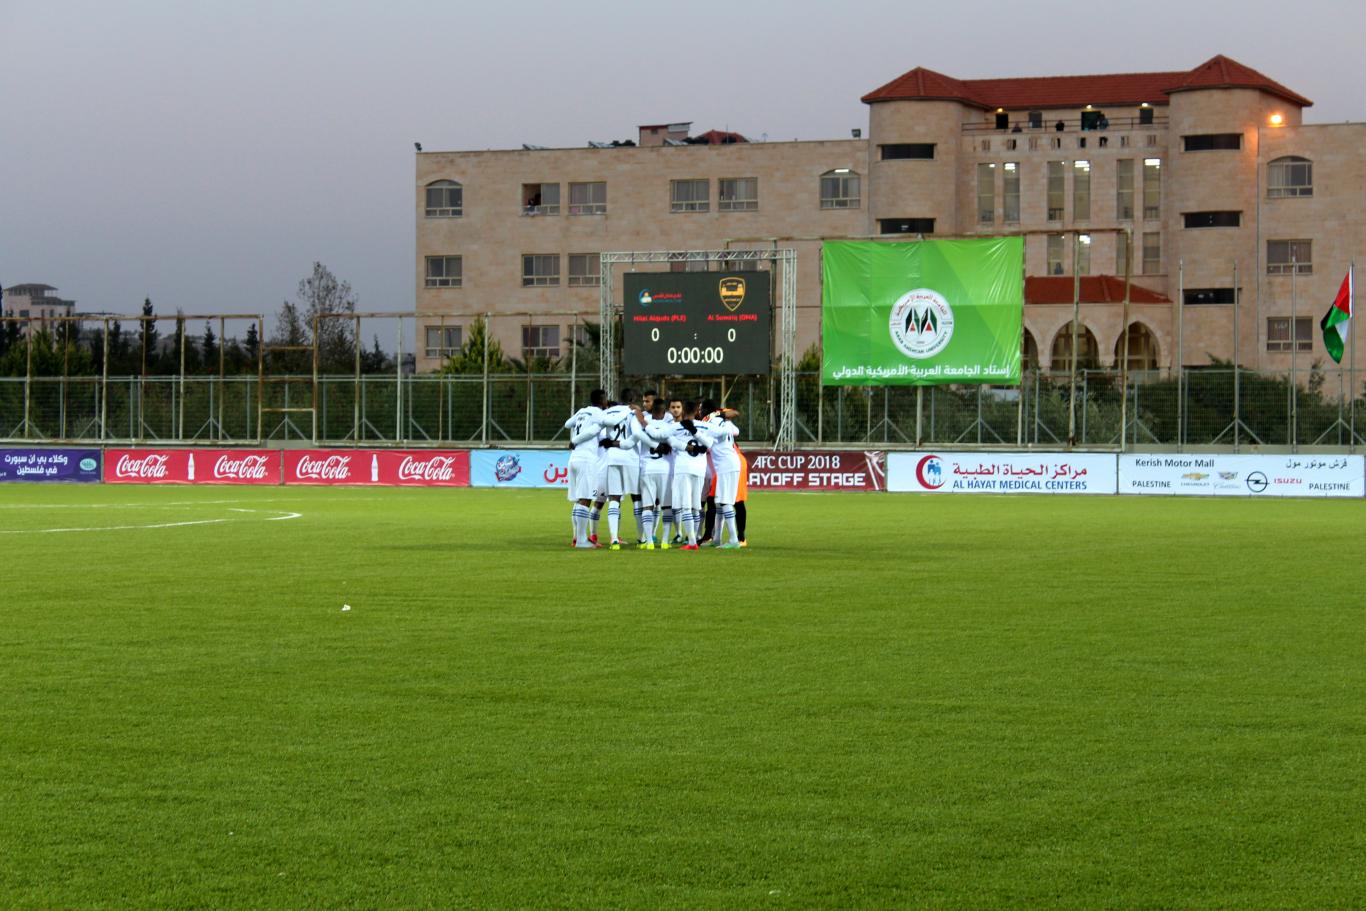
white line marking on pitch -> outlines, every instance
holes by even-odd
[[[177,522],[130,525],[86,527],[73,527],[11,530],[0,530],[0,534],[38,534],[124,530],[155,529],[229,523],[235,521],[228,518],[217,518],[215,519],[193,520]],[[247,513],[278,512],[278,515],[268,517],[263,521],[277,521],[301,518],[302,513],[272,510],[231,509],[230,511]]]

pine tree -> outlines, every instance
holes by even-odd
[[[218,339],[213,331],[211,321],[206,321],[200,349],[203,365],[206,371],[214,373],[218,372],[220,364],[220,356]]]
[[[243,345],[246,362],[244,366],[247,372],[255,372],[258,365],[260,342],[256,324],[252,323],[248,327]]]
[[[159,333],[156,327],[154,307],[148,296],[144,302],[141,313],[142,317],[140,321],[140,338],[141,350],[139,358],[139,370],[142,375],[147,375],[149,369],[155,367],[159,337]]]

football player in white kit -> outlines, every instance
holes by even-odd
[[[646,454],[641,473],[641,495],[645,540],[641,547],[648,550],[655,549],[657,544],[662,549],[669,549],[668,528],[664,528],[665,537],[660,538],[660,527],[663,523],[664,504],[671,501],[671,481],[673,473],[674,453],[669,441],[673,428],[672,422],[667,420],[667,404],[657,398],[651,412],[651,418],[643,428],[647,444],[641,448]]]
[[[675,452],[675,468],[673,498],[675,515],[686,530],[686,543],[681,546],[685,550],[698,550],[697,537],[700,526],[702,487],[707,467],[707,452],[714,438],[712,432],[705,423],[695,421],[696,407],[695,402],[684,402],[683,417],[673,428],[669,441]]]
[[[603,430],[600,444],[607,452],[602,487],[608,498],[608,519],[611,539],[610,550],[620,550],[619,526],[622,497],[629,495],[635,500],[639,498],[640,478],[640,456],[637,447],[643,438],[644,419],[637,404],[634,391],[627,389],[622,392],[623,403],[610,407],[603,412],[600,422]]]
[[[713,534],[712,546],[730,549],[739,549],[735,509],[741,468],[740,459],[733,443],[740,432],[731,419],[739,415],[732,409],[718,409],[706,416],[702,424],[710,429],[714,439],[710,447],[710,456],[715,474],[716,484],[715,501],[718,515]],[[723,529],[728,538],[723,544]]]
[[[565,425],[570,432],[569,498],[573,503],[572,518],[575,547],[592,549],[595,545],[590,541],[590,507],[596,494],[599,474],[599,447],[603,406],[606,402],[605,390],[595,389],[590,394],[590,404],[576,412]]]

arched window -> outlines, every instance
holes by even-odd
[[[1058,330],[1053,342],[1050,360],[1051,370],[1055,372],[1066,372],[1071,370],[1072,340],[1072,324],[1068,324]],[[1078,343],[1077,370],[1093,370],[1098,368],[1098,344],[1094,334],[1083,325],[1077,328]]]
[[[448,180],[438,180],[427,185],[426,194],[425,213],[427,217],[461,217],[463,209],[463,188],[460,183]]]
[[[1271,161],[1268,166],[1268,197],[1309,197],[1313,195],[1313,163],[1308,159],[1296,156],[1285,156]]]
[[[820,208],[825,209],[838,209],[859,208],[861,204],[860,175],[848,168],[839,168],[823,173],[820,178]]]
[[[1128,340],[1127,368],[1129,372],[1158,370],[1159,365],[1159,351],[1156,337],[1148,327],[1138,322],[1134,322],[1129,325]],[[1123,365],[1125,334],[1121,331],[1114,348],[1117,367]]]
[[[1028,372],[1039,369],[1039,361],[1037,344],[1031,332],[1027,328],[1023,331],[1022,354],[1022,372]]]

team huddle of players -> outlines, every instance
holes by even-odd
[[[709,537],[713,546],[727,549],[745,546],[743,531],[744,458],[734,443],[739,432],[733,420],[740,415],[735,410],[721,408],[714,402],[669,401],[648,390],[639,404],[633,390],[623,390],[620,402],[609,402],[601,389],[592,391],[589,404],[578,410],[564,425],[570,436],[569,489],[575,547],[597,548],[597,527],[604,504],[607,511],[611,550],[619,550],[622,500],[631,496],[640,547],[649,550],[674,546],[696,551]],[[715,521],[704,524],[703,502],[713,490]]]

